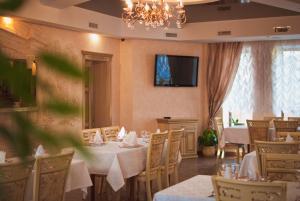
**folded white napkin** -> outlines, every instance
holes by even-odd
[[[95,135],[93,139],[93,143],[96,144],[102,144],[103,142],[102,136],[101,135],[99,131],[100,130],[97,130]]]
[[[138,144],[137,141],[137,135],[135,131],[130,131],[123,140],[123,144],[124,143],[130,146],[133,146]]]
[[[289,136],[291,135],[289,133],[286,138],[286,142],[293,142],[294,141],[293,137]]]
[[[5,163],[6,153],[7,152],[1,151],[0,152],[0,163]]]
[[[44,155],[45,154],[45,150],[43,146],[41,145],[39,145],[36,150],[35,157]]]
[[[124,127],[122,127],[119,132],[118,135],[118,139],[123,139],[125,137],[126,133],[126,131]]]

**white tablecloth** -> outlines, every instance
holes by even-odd
[[[91,146],[85,147],[95,156],[91,161],[86,161],[90,174],[96,174],[107,175],[106,179],[111,186],[114,191],[117,191],[125,185],[125,179],[137,175],[145,169],[147,152],[147,144],[142,144],[144,145],[137,148],[120,148],[120,142],[109,142],[101,146]],[[74,158],[80,158],[81,155],[75,154]]]
[[[211,180],[211,176],[202,175],[198,175],[168,188],[156,193],[154,197],[153,201],[213,201],[216,199],[212,197],[207,197],[212,194],[213,188]]]
[[[73,159],[72,161],[66,183],[66,192],[69,192],[73,190],[81,189],[84,194],[84,198],[86,194],[87,196],[87,188],[93,185],[87,168],[85,162],[82,160]],[[34,173],[32,173],[32,175],[29,179],[26,191],[25,200],[28,201],[32,200],[33,186],[33,177]]]
[[[259,175],[258,164],[257,165],[256,151],[253,151],[245,155],[241,163],[239,173],[239,177],[248,177],[250,179],[257,180],[257,176]]]
[[[248,132],[248,128],[245,126],[235,126],[233,127],[228,127],[224,128],[222,137],[220,143],[222,145],[226,144],[225,143],[225,142],[241,144],[250,144],[250,141]],[[274,128],[270,128],[269,131],[269,139],[271,140],[275,138],[276,133]]]

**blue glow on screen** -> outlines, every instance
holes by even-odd
[[[171,76],[170,67],[169,63],[168,56],[164,55],[161,55],[157,57],[156,70],[156,84],[161,85],[167,85],[171,84]]]

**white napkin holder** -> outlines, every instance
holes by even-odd
[[[286,142],[293,142],[294,140],[292,136],[291,137],[289,133],[286,138]]]
[[[97,130],[92,142],[94,144],[99,144],[99,145],[104,143],[101,135],[99,130]]]
[[[124,138],[126,135],[126,131],[124,127],[122,127],[119,132],[118,135],[118,139],[120,140],[124,139]]]
[[[6,156],[6,152],[2,151],[0,151],[0,163],[5,163]]]
[[[35,157],[41,156],[46,154],[44,147],[41,145],[39,145],[36,150]]]

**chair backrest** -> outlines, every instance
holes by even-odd
[[[89,129],[83,129],[82,132],[82,139],[84,144],[89,144],[90,140],[93,139],[97,131],[98,130],[101,134],[100,128],[93,128]]]
[[[298,121],[284,121],[278,120],[280,121],[274,120],[274,124],[276,132],[296,132],[298,127]]]
[[[29,158],[26,163],[19,160],[15,160],[7,163],[0,164],[0,201],[24,201],[25,192],[27,185],[28,179],[32,173],[33,165],[34,167],[34,161],[36,161],[32,158]]]
[[[216,196],[216,201],[251,201],[255,200],[264,201],[286,201],[286,194],[287,188],[285,182],[278,182],[274,183],[270,182],[262,182],[246,181],[242,181],[230,179],[226,179],[222,177],[212,176],[212,181],[214,189]]]
[[[297,154],[299,149],[300,142],[275,142],[259,141],[255,141],[255,146],[257,158],[258,168],[261,175],[262,175],[262,154],[270,153],[281,154]]]
[[[73,157],[74,151],[67,152],[55,155],[43,156],[37,157],[35,167],[34,184],[33,201],[63,201],[65,192],[66,181],[70,165]]]
[[[160,170],[162,162],[162,157],[165,141],[166,140],[168,136],[168,132],[166,130],[165,132],[157,133],[152,133],[150,137],[150,141],[147,154],[146,172],[146,176],[150,176],[150,174],[159,170]]]
[[[268,116],[264,117],[264,121],[265,120],[269,121],[269,125],[272,129],[274,126],[274,120],[283,120],[283,117]]]
[[[297,121],[298,123],[298,127],[300,127],[300,117],[288,117],[288,121]]]
[[[103,136],[105,141],[112,141],[117,140],[117,137],[120,130],[119,126],[112,126],[110,127],[105,127],[101,128],[101,132]]]
[[[214,129],[216,130],[218,138],[219,139],[221,138],[224,127],[223,120],[221,117],[215,117],[214,120]]]
[[[268,140],[269,126],[269,122],[265,120],[247,120],[248,131],[249,135],[250,143],[250,147],[251,151],[254,150],[254,144],[255,140],[262,141],[266,141]]]
[[[297,132],[278,132],[276,133],[277,137],[282,138],[284,138],[284,141],[289,134],[293,139],[293,140],[298,141],[300,141],[300,133],[299,131]]]
[[[166,159],[165,162],[165,167],[167,170],[176,166],[178,162],[178,158],[179,154],[181,141],[183,136],[184,129],[179,129],[181,130],[173,130],[169,131],[168,138]]]
[[[266,153],[268,154],[262,154],[262,176],[266,178],[271,180],[288,181],[300,181],[298,177],[296,176],[300,174],[300,172],[298,172],[300,169],[300,154],[272,154]]]

